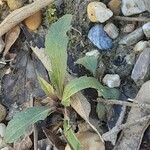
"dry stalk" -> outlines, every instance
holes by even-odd
[[[118,105],[132,107],[145,108],[150,109],[150,105],[149,104],[139,103],[134,102],[134,103],[124,101],[114,100],[106,100],[99,98],[98,97],[97,102],[103,103],[107,105]]]
[[[9,14],[0,25],[0,37],[6,33],[12,28],[14,27],[28,17],[32,15],[40,10],[53,2],[54,0],[37,0],[32,3],[28,5],[18,9]]]

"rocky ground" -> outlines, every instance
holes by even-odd
[[[84,147],[84,150],[101,150],[105,149],[112,150],[150,150],[150,130],[149,126],[150,118],[150,92],[149,94],[150,86],[149,80],[150,78],[150,17],[150,1],[148,0],[66,0],[57,0],[50,5],[43,6],[42,9],[32,16],[30,14],[26,17],[27,11],[24,11],[24,15],[13,20],[14,16],[8,19],[7,16],[16,10],[31,4],[33,0],[0,0],[0,79],[1,83],[0,88],[0,136],[1,134],[0,146],[1,150],[12,149],[33,149],[34,142],[32,133],[23,140],[9,145],[2,146],[2,142],[6,126],[15,114],[30,106],[31,102],[35,101],[36,105],[40,105],[45,95],[39,84],[37,77],[37,72],[49,82],[49,77],[47,71],[36,54],[31,50],[31,46],[40,48],[44,48],[45,36],[50,25],[55,22],[61,17],[66,14],[73,14],[71,31],[68,32],[69,39],[68,50],[68,66],[67,70],[70,75],[74,77],[79,77],[85,75],[94,77],[110,90],[115,89],[119,95],[116,94],[109,96],[109,100],[105,98],[95,90],[91,89],[87,89],[82,92],[89,105],[90,109],[89,120],[95,126],[105,142],[105,144],[101,141],[98,145],[94,144],[94,149],[92,145],[97,137],[92,131],[88,124],[82,121],[87,121],[80,113],[76,112],[71,108],[69,108],[70,116],[74,132],[77,133],[81,130],[85,130],[85,134],[79,134],[78,137],[88,147]],[[63,138],[62,143],[60,148],[54,141],[53,129],[61,127],[60,123],[62,119],[62,113],[56,112],[37,126],[39,134],[38,143],[38,149],[43,150],[54,149],[63,150],[65,146],[66,142]],[[85,63],[85,59],[76,63],[77,60],[88,57],[94,58]],[[47,128],[46,137],[45,135],[42,127]],[[23,141],[25,147],[21,146]],[[87,141],[91,141],[88,146]],[[86,106],[84,109],[86,115]],[[60,135],[60,131],[56,137]]]

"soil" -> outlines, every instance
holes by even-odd
[[[25,26],[22,27],[22,32],[16,43],[13,46],[10,51],[11,52],[17,54],[16,58],[12,61],[8,61],[6,65],[0,65],[0,80],[1,82],[0,103],[3,103],[8,109],[12,109],[12,106],[16,103],[20,108],[24,108],[31,96],[37,99],[43,97],[44,94],[37,80],[36,73],[38,72],[45,79],[49,81],[48,75],[46,70],[38,58],[32,52],[29,47],[29,44],[34,44],[39,46],[37,47],[44,47],[44,37],[47,31],[48,25],[46,21],[44,21],[43,26],[39,29],[37,33],[27,32],[25,31],[27,30]],[[72,23],[73,28],[68,34],[71,39],[68,46],[68,72],[73,76],[81,76],[86,75],[91,76],[90,72],[83,67],[73,64],[77,59],[83,57],[85,53],[95,49],[97,49],[89,40],[87,36],[89,30],[93,25],[87,17],[86,7],[88,3],[93,0],[64,0],[64,3],[57,8],[57,12],[58,18],[64,14],[72,14],[74,15]],[[99,70],[100,83],[105,74],[110,73],[115,73],[119,75],[121,79],[121,85],[118,89],[120,93],[119,99],[125,101],[129,98],[134,99],[141,85],[136,85],[131,78],[131,72],[133,68],[135,62],[128,64],[125,58],[129,55],[133,54],[132,46],[118,46],[118,42],[122,35],[121,36],[114,41],[114,48],[110,51],[100,51],[100,56],[99,67],[103,61],[104,66],[104,70]],[[96,112],[96,107],[97,103],[92,100],[98,97],[97,91],[90,89],[84,91],[84,94],[88,100],[91,104],[92,109],[91,114],[91,118],[95,120],[98,124],[102,124],[104,131],[110,128],[114,127],[117,120],[121,111],[121,106],[113,107],[111,112],[110,110],[107,114],[108,118],[102,122],[99,119]],[[141,146],[140,150],[148,150],[150,146],[150,128],[148,128],[145,133]],[[117,21],[111,20],[120,28],[128,22],[121,21]],[[4,14],[4,11],[1,7],[0,14],[3,13],[3,18],[2,16],[1,21],[8,12],[7,10]],[[107,142],[106,146],[108,150],[112,150],[112,145],[108,142]],[[12,71],[11,74],[4,74],[9,67]],[[107,4],[110,0],[103,0],[101,1]],[[54,122],[50,118],[46,121]],[[138,23],[137,27],[141,25]],[[45,12],[45,10],[42,11]]]

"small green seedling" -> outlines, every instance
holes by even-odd
[[[112,94],[107,87],[102,86],[99,82],[98,80],[93,77],[89,77],[85,76],[78,78],[77,78],[66,84],[65,79],[67,71],[67,47],[69,39],[66,33],[71,29],[71,25],[72,15],[67,14],[62,17],[56,22],[52,24],[50,28],[46,37],[45,44],[45,51],[50,60],[51,67],[49,70],[49,75],[51,80],[51,84],[49,83],[39,76],[38,79],[41,86],[46,95],[52,98],[56,96],[64,107],[65,110],[71,103],[71,96],[80,91],[86,88],[94,88],[101,92],[102,96],[105,98],[112,96]],[[40,120],[44,120],[51,112],[52,114],[52,110],[51,108],[43,107],[32,107],[15,115],[12,120],[8,123],[8,125],[6,129],[6,133],[4,138],[7,143],[12,143],[16,141],[22,136],[24,135],[29,126],[33,125],[35,123]],[[72,148],[74,150],[79,150],[81,149],[81,145],[77,138],[76,137],[69,123],[69,119],[65,119],[68,117],[64,117],[64,134],[69,144]],[[93,73],[95,73],[94,69],[93,68]],[[66,115],[65,113],[64,116]]]

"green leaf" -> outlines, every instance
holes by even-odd
[[[106,99],[118,99],[120,94],[119,90],[114,88],[111,88],[104,86],[105,91],[104,89],[103,93],[102,94],[100,90],[100,92],[102,96]]]
[[[87,69],[95,76],[98,62],[98,58],[94,56],[86,56],[82,58],[81,58],[76,61],[77,64],[81,64],[82,65]]]
[[[65,87],[62,100],[62,104],[65,106],[70,106],[70,97],[76,93],[84,89],[89,88],[93,88],[98,90],[104,98],[108,98],[113,95],[110,94],[115,94],[112,92],[116,91],[115,92],[117,91],[113,89],[114,91],[111,90],[104,86],[96,79],[92,77],[88,77],[84,76],[83,77],[77,78],[69,82]]]
[[[40,120],[44,120],[49,114],[51,110],[49,109],[51,108],[43,107],[31,107],[33,108],[28,108],[27,110],[17,113],[13,118],[8,124],[4,138],[5,142],[8,143],[12,143],[16,141],[22,136],[24,135],[29,127],[35,123]]]
[[[79,141],[74,133],[74,132],[71,127],[68,120],[64,120],[64,126],[63,124],[64,130],[64,134],[68,142],[68,143],[73,150],[81,150],[81,145]]]
[[[50,28],[46,37],[45,45],[46,49],[45,47],[46,52],[50,59],[52,70],[50,73],[51,80],[54,86],[60,97],[62,96],[62,94],[64,86],[64,81],[66,72],[67,64],[67,46],[69,39],[67,35],[66,34],[67,31],[70,30],[71,26],[72,15],[67,14],[62,17],[56,22],[52,24]]]
[[[54,91],[53,87],[45,80],[39,76],[38,75],[38,79],[41,87],[47,96],[51,96],[50,97],[54,95],[55,94]]]
[[[102,121],[106,121],[106,118],[107,110],[105,105],[101,103],[97,103],[96,110],[96,114],[97,112],[98,118]]]

